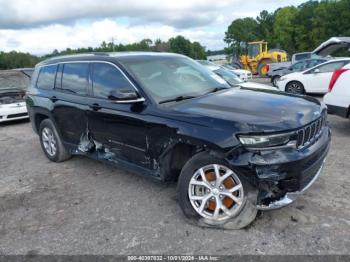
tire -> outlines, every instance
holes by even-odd
[[[249,225],[255,218],[257,214],[256,204],[257,196],[257,190],[252,187],[241,175],[234,171],[229,166],[227,162],[215,156],[208,152],[201,152],[192,157],[185,165],[181,172],[178,183],[178,194],[180,206],[184,214],[190,223],[205,227],[212,227],[230,229],[240,229]],[[220,175],[224,174],[228,174],[228,171],[232,171],[232,175],[226,178],[219,184],[221,188],[219,192],[219,186],[213,186],[218,180],[214,181],[215,173],[215,165]],[[205,180],[200,181],[196,180],[202,178],[204,173],[206,186],[200,185],[193,185],[193,183],[200,183]],[[229,189],[234,190],[234,188],[240,188],[230,193],[231,197],[227,197]],[[203,195],[205,200],[196,200],[199,196],[201,199]],[[206,207],[200,213],[201,206]],[[211,187],[211,191],[208,187],[208,182]],[[234,195],[235,201],[231,199]],[[206,201],[204,205],[202,201]],[[218,213],[215,209],[219,209]],[[203,173],[200,172],[202,169]]]
[[[272,60],[270,59],[265,59],[261,61],[260,61],[257,67],[257,71],[260,77],[265,77],[267,72],[263,72],[263,68],[268,64],[272,63]]]
[[[42,149],[49,160],[53,161],[54,162],[62,162],[69,159],[71,156],[64,147],[55,127],[53,123],[50,119],[45,119],[40,123],[39,132],[40,141]]]
[[[272,83],[274,87],[277,87],[277,81],[282,77],[278,75],[274,76],[273,76],[271,80]]]
[[[298,81],[291,81],[293,82],[289,82],[286,86],[285,91],[289,93],[296,94],[305,94],[305,90],[303,84]]]

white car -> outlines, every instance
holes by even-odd
[[[224,68],[232,72],[242,79],[243,81],[247,81],[251,79],[253,79],[253,77],[252,73],[248,70],[240,69],[236,69],[231,66],[231,65],[225,64],[227,65],[222,65]]]
[[[349,87],[350,79],[350,64],[348,64],[341,69],[339,69],[334,72],[329,85],[328,93],[324,97],[324,101],[328,108],[328,112],[331,114],[335,114],[345,118],[349,118],[350,108],[350,91]]]
[[[1,89],[0,87],[0,123],[3,122],[16,120],[28,118],[28,115],[26,105],[23,98],[25,94],[24,90],[16,89]]]
[[[210,67],[223,67],[227,70],[231,71],[232,72],[244,81],[247,81],[253,78],[252,73],[248,70],[240,69],[236,69],[232,67],[233,66],[227,64],[221,65],[216,64],[212,62],[205,60],[197,60],[197,62],[198,62],[204,66]]]
[[[270,90],[278,91],[278,89],[274,87],[267,85],[251,82],[246,82],[244,81],[231,71],[226,69],[225,67],[217,66],[213,66],[209,65],[211,66],[206,66],[206,67],[220,77],[225,81],[232,87],[238,87],[251,89]]]
[[[9,70],[0,72],[0,123],[3,122],[18,120],[28,118],[28,114],[25,101],[24,102],[25,90],[27,84],[28,84],[30,77],[30,70],[26,71],[22,70]]]
[[[323,94],[327,92],[329,83],[331,79],[332,75],[335,70],[340,69],[350,63],[350,57],[345,59],[332,60],[318,65],[310,69],[300,72],[291,73],[281,77],[277,82],[277,86],[281,91],[285,91],[291,93],[303,94],[308,93],[316,93]]]
[[[252,73],[250,71],[242,69],[232,69],[234,70],[230,70],[238,76],[244,81],[247,81],[253,78]]]

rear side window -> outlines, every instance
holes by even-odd
[[[94,97],[103,98],[107,99],[110,94],[112,90],[120,89],[127,90],[133,90],[133,87],[123,74],[119,70],[113,66],[109,64],[101,63],[93,63],[93,93]]]
[[[340,61],[339,62],[327,63],[329,64],[319,66],[320,73],[325,73],[332,72],[343,67],[343,66],[347,63],[349,62]]]
[[[72,93],[80,95],[87,95],[88,81],[89,64],[87,63],[72,63],[70,64],[64,64],[63,68],[62,81],[62,90]]]
[[[37,84],[37,88],[42,89],[52,89],[54,88],[56,73],[57,69],[57,65],[52,65],[48,66],[45,66],[41,68],[38,76]]]

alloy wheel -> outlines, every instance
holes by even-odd
[[[46,153],[52,157],[56,155],[57,149],[57,143],[52,130],[50,128],[46,127],[42,129],[42,142]]]
[[[216,164],[212,164],[203,167],[197,170],[193,175],[189,183],[188,195],[192,206],[199,215],[207,219],[215,221],[222,221],[234,216],[240,211],[244,201],[244,192],[242,183],[236,174],[230,169],[225,166]]]
[[[287,88],[287,92],[289,92],[295,94],[302,94],[303,92],[303,87],[298,83],[292,82],[294,83],[289,84]]]

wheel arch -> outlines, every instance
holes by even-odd
[[[208,154],[213,154],[217,156],[224,156],[225,154],[222,149],[218,148],[217,146],[204,143],[193,142],[189,141],[180,141],[171,145],[161,154],[159,158],[160,172],[161,179],[164,181],[177,181],[182,169],[187,162],[195,155],[201,152],[208,152]]]

